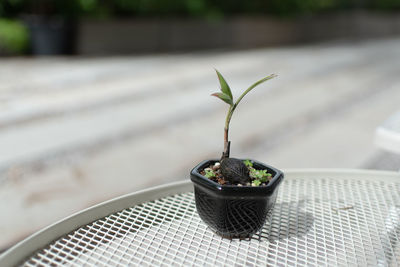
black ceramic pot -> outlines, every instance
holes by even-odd
[[[253,166],[257,169],[266,169],[273,175],[268,185],[255,187],[249,186],[221,185],[201,175],[199,171],[213,164],[218,160],[206,160],[197,165],[191,172],[191,179],[194,184],[195,199],[197,211],[202,220],[215,232],[222,237],[231,238],[244,238],[249,237],[261,229],[265,222],[267,217],[271,212],[276,200],[278,187],[284,176],[280,170],[256,161],[252,160]]]

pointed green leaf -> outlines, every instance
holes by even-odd
[[[273,78],[277,77],[277,75],[273,74],[270,75],[258,81],[253,84],[246,90],[242,94],[237,100],[235,104],[236,107],[247,93],[248,93],[257,86],[262,83]]]
[[[248,90],[250,90],[254,88],[260,84],[264,82],[273,78],[277,77],[277,75],[273,74],[270,75],[258,81],[252,85],[250,86]]]
[[[217,92],[218,93],[214,93],[210,95],[217,97],[223,101],[230,105],[233,105],[233,102],[231,98],[227,95],[225,93]]]
[[[218,70],[215,70],[217,74],[219,81],[221,89],[221,91],[229,97],[232,101],[233,103],[233,98],[231,90],[229,86],[222,75],[220,73]]]

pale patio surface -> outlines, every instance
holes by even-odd
[[[3,216],[0,222],[0,249],[5,248],[34,231],[86,207],[121,194],[172,181],[186,179],[191,168],[201,160],[220,157],[223,144],[223,127],[227,105],[209,95],[219,90],[214,68],[220,70],[230,84],[236,96],[253,82],[271,73],[276,73],[280,76],[264,84],[249,94],[238,107],[231,124],[231,156],[256,159],[280,168],[373,168],[398,169],[400,164],[398,157],[376,150],[373,143],[374,129],[386,118],[400,107],[400,38],[362,43],[316,45],[246,51],[195,53],[171,55],[89,58],[0,59],[0,210]]]

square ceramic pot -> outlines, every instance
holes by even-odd
[[[219,160],[205,160],[196,166],[190,173],[194,188],[195,199],[197,211],[200,217],[214,232],[223,237],[228,238],[244,238],[249,237],[261,229],[265,222],[267,217],[271,213],[276,200],[278,187],[284,176],[280,170],[257,161],[251,160],[255,169],[262,170],[266,169],[272,174],[272,178],[266,186],[249,186],[221,185],[201,175],[200,171],[218,161]]]

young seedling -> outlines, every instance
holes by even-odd
[[[272,74],[256,82],[243,92],[235,102],[230,87],[218,70],[216,70],[220,85],[221,92],[214,93],[211,95],[217,97],[229,105],[229,109],[226,117],[224,131],[224,149],[221,158],[221,172],[224,177],[233,184],[245,184],[252,180],[252,185],[257,186],[266,181],[267,175],[266,171],[258,171],[253,168],[248,166],[251,162],[243,162],[237,159],[229,158],[230,154],[229,126],[232,116],[238,105],[244,97],[247,94],[257,86],[266,81],[276,77],[276,75]]]
[[[253,84],[241,94],[239,98],[234,102],[233,96],[230,88],[228,84],[224,78],[217,69],[216,72],[219,80],[221,92],[216,92],[211,95],[217,97],[229,105],[229,109],[226,117],[224,131],[224,149],[222,154],[221,161],[226,158],[229,158],[230,150],[230,143],[228,135],[229,135],[229,126],[233,113],[244,96],[257,86],[277,76],[278,75],[272,74],[258,81]]]

